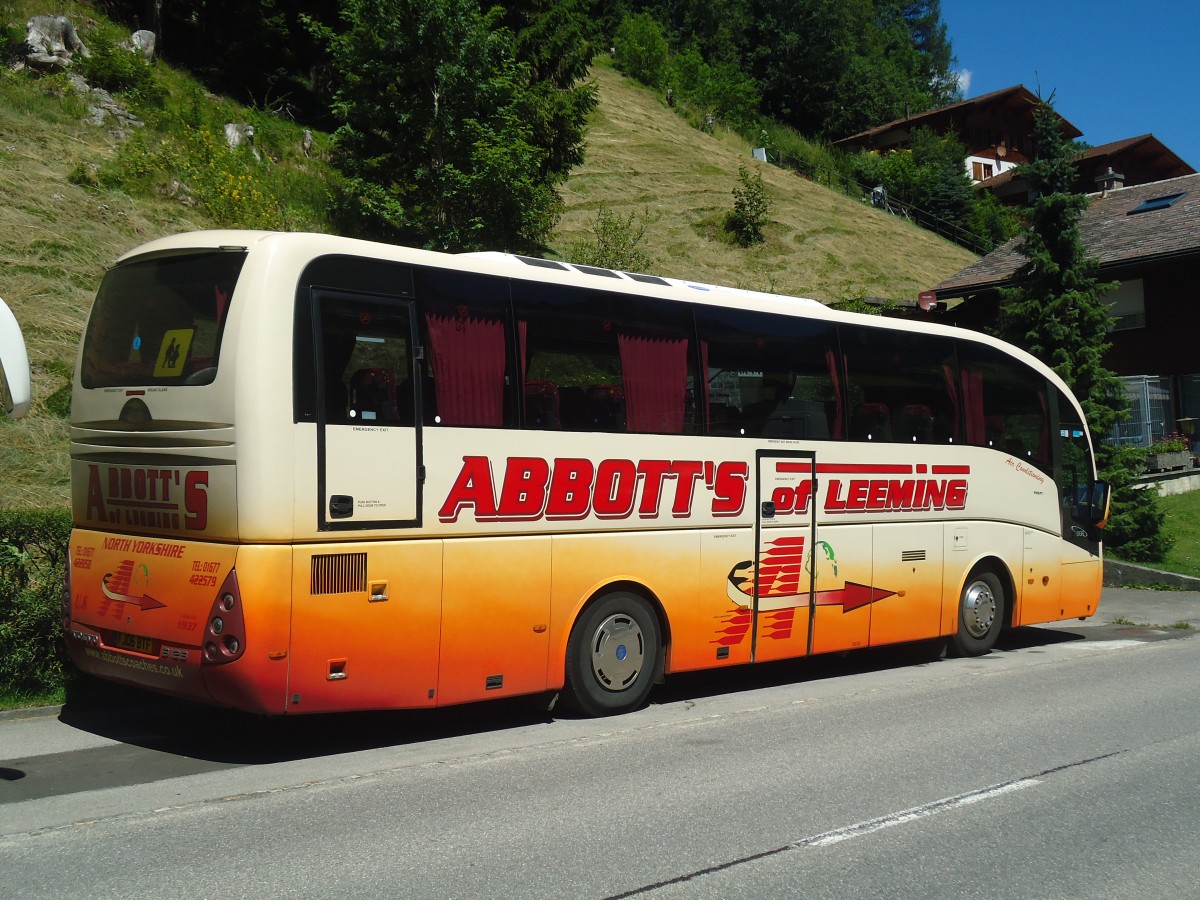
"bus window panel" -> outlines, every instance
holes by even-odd
[[[331,424],[414,425],[413,392],[408,376],[411,369],[408,309],[349,298],[324,298],[321,303],[321,347],[326,423]]]
[[[527,427],[606,432],[631,432],[673,434],[694,433],[698,428],[690,393],[695,382],[689,309],[682,305],[636,297],[513,281],[513,295],[523,356]],[[543,403],[527,386],[540,382],[555,384],[559,393],[555,422],[530,411]]]
[[[698,399],[710,434],[816,440],[840,439],[843,419],[837,375],[836,329],[830,324],[797,317],[782,317],[764,313],[699,306],[694,310],[708,376]]]
[[[442,269],[424,268],[414,270],[414,289],[420,303],[422,324],[428,353],[421,379],[425,424],[467,427],[499,427],[516,424],[515,369],[510,350],[509,292],[507,279]]]
[[[967,424],[967,440],[972,445],[988,447],[1031,462],[1045,469],[1050,465],[1050,427],[1045,378],[995,348],[959,340],[960,378]]]
[[[848,388],[855,410],[852,432],[856,440],[884,441],[923,444],[949,444],[961,441],[961,419],[952,377],[948,378],[946,373],[955,371],[955,351],[952,339],[922,334],[850,325],[841,327],[842,345],[845,354]]]
[[[208,384],[214,380],[222,335],[233,289],[245,259],[244,252],[218,251],[126,263],[109,271],[100,287],[84,340],[81,379],[85,389],[145,384]]]

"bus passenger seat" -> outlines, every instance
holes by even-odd
[[[624,432],[625,426],[624,393],[622,387],[617,385],[596,385],[589,388],[588,393],[589,415],[589,430],[615,432]]]
[[[1007,433],[1006,420],[1004,416],[986,416],[984,420],[985,428],[985,446],[1001,449],[1007,446]]]
[[[525,385],[525,423],[527,427],[542,429],[557,429],[560,425],[559,389],[555,382],[543,380],[528,380]]]
[[[902,442],[931,443],[933,439],[933,428],[934,418],[932,410],[927,404],[908,404],[902,407],[897,417],[896,432]]]
[[[584,389],[578,386],[568,386],[560,389],[559,400],[559,411],[561,424],[564,429],[577,431],[582,430],[588,430],[589,424],[587,395]]]
[[[855,413],[853,421],[853,436],[855,440],[892,441],[892,434],[890,410],[886,403],[876,402],[861,403]]]
[[[396,384],[394,374],[391,369],[381,368],[367,368],[357,370],[351,378],[350,387],[351,391],[350,404],[352,418],[365,422],[396,423],[399,419],[396,398]]]

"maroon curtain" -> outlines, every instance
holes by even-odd
[[[518,328],[519,352],[520,357],[521,377],[523,382],[526,376],[528,366],[527,347],[527,340],[528,322],[525,320],[518,320],[517,324]]]
[[[503,425],[505,358],[504,328],[502,321],[475,317],[465,310],[461,310],[455,315],[441,315],[431,312],[426,315],[431,351],[431,362],[435,384],[438,416],[442,425],[482,426],[497,427]]]
[[[969,445],[978,446],[987,446],[986,423],[983,394],[983,376],[981,372],[963,368],[961,374],[963,393],[963,403],[966,413],[966,440]]]
[[[953,438],[957,440],[962,436],[960,405],[954,367],[948,364],[943,366],[944,379],[947,392],[951,400],[953,411]]]
[[[840,386],[839,369],[839,356],[831,349],[827,349],[825,355],[826,361],[832,384],[835,404],[835,416],[833,426],[832,438],[839,440],[843,438],[844,420],[842,393]]]
[[[626,407],[627,431],[678,434],[683,432],[687,383],[687,339],[663,339],[637,336],[620,332],[618,336]]]
[[[1041,426],[1039,432],[1038,460],[1045,462],[1050,462],[1050,432],[1049,413],[1046,394],[1043,390],[1037,393],[1041,414]]]

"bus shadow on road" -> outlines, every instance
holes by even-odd
[[[106,685],[69,699],[59,717],[67,725],[129,745],[204,762],[236,766],[264,765],[512,729],[548,724],[571,714],[559,708],[550,711],[552,695],[509,698],[439,709],[359,712],[295,716],[263,717],[166,698],[132,689],[109,690]],[[832,679],[894,669],[943,664],[945,641],[932,641],[827,654],[806,658],[673,675],[652,691],[650,704],[664,705],[726,694]],[[1084,639],[1081,634],[1026,626],[1002,634],[994,653],[1005,653]]]
[[[739,691],[765,689],[803,682],[813,682],[889,670],[940,664],[948,658],[945,639],[815,655],[811,657],[719,670],[709,670],[672,676],[652,694],[651,702],[664,704],[708,697]],[[1027,626],[1004,632],[1000,637],[992,654],[1042,647],[1085,639],[1080,634]]]
[[[113,740],[163,753],[229,765],[263,765],[422,742],[554,721],[549,708],[551,696],[509,698],[441,709],[376,711],[269,717],[210,707],[129,689],[123,693],[123,703],[67,702],[59,717],[64,724]]]

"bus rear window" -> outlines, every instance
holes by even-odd
[[[216,375],[221,338],[231,296],[246,255],[243,251],[205,251],[131,262],[108,271],[98,292],[84,340],[81,381],[84,388],[95,388],[165,384],[210,384]]]

